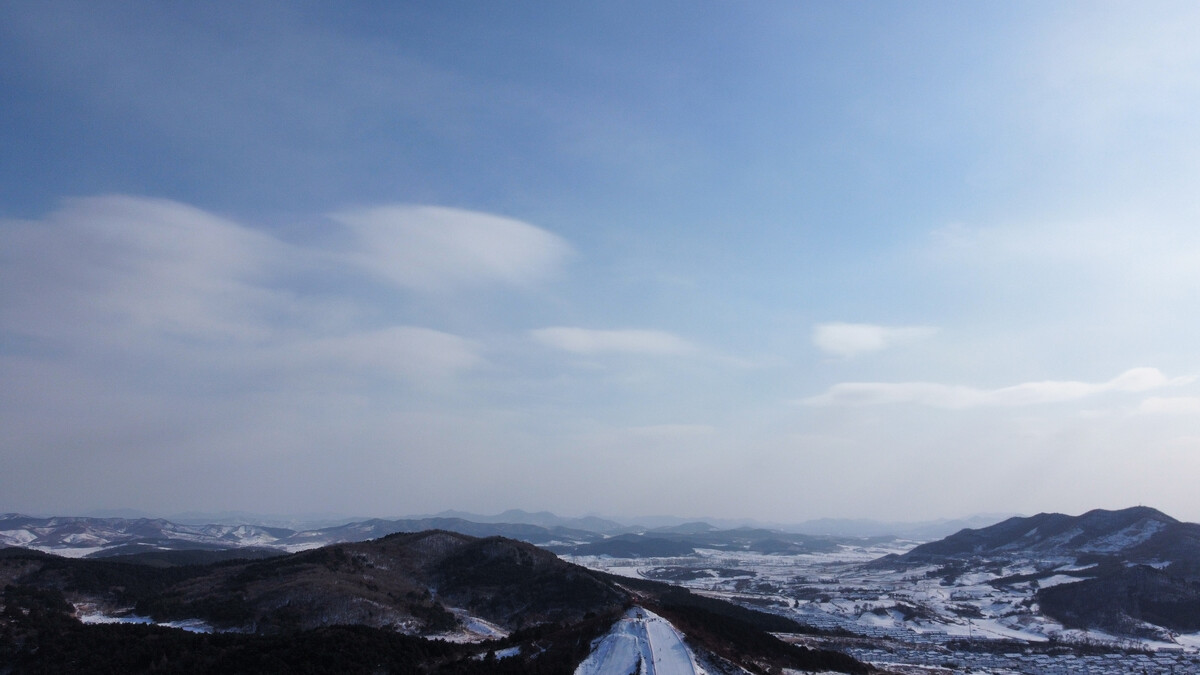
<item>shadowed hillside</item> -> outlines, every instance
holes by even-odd
[[[768,635],[767,630],[805,631],[804,626],[655,582],[619,579],[566,562],[530,544],[497,537],[482,539],[445,531],[430,531],[333,546],[267,559],[190,564],[192,557],[71,559],[15,548],[0,550],[0,580],[5,587],[0,625],[0,667],[14,663],[17,672],[55,673],[98,672],[285,672],[570,673],[589,652],[594,641],[634,602],[658,606],[694,638],[694,647],[719,661],[762,673],[784,668],[865,672],[866,667],[841,653],[792,647]],[[148,625],[83,625],[74,616],[77,606],[86,606],[112,613],[130,609],[159,621],[201,619],[216,627],[246,632],[200,635]],[[451,633],[476,641],[461,645],[426,639]],[[465,632],[468,622],[475,631],[483,621],[485,634]],[[504,650],[502,661],[488,656]]]

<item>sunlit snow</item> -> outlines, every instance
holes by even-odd
[[[83,613],[77,616],[83,624],[137,624],[154,625],[175,628],[195,633],[214,633],[214,628],[206,622],[196,619],[191,619],[167,622],[156,622],[150,617],[131,615],[116,616],[95,612],[97,613]]]
[[[632,672],[638,672],[644,675],[704,675],[705,671],[697,665],[694,655],[683,642],[681,634],[667,620],[638,606],[629,610],[595,646],[592,652],[576,669],[575,675],[628,675]]]

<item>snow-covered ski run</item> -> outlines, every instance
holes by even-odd
[[[641,675],[705,675],[705,671],[697,665],[695,656],[685,644],[679,631],[667,621],[654,613],[639,607],[634,607],[627,611],[623,618],[614,625],[610,632],[598,641],[591,654],[576,668],[575,675],[628,675],[635,672]]]

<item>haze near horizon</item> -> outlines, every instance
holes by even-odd
[[[699,516],[791,522],[827,517],[900,521],[1150,505],[1182,520],[1200,521],[1200,371],[1194,337],[1200,334],[1200,124],[1200,8],[1191,3],[751,4],[197,3],[0,3],[0,432],[0,511],[81,513],[95,510],[333,512],[388,516],[453,510]]]

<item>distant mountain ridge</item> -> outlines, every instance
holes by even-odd
[[[966,529],[938,541],[922,544],[901,555],[890,555],[869,564],[887,567],[941,566],[935,573],[955,575],[1015,564],[1035,567],[1039,571],[994,580],[996,584],[1034,583],[1057,576],[1059,582],[1036,590],[1035,599],[1044,613],[1071,628],[1099,629],[1113,633],[1167,640],[1172,632],[1200,632],[1200,524],[1182,522],[1150,507],[1140,506],[1114,511],[1097,509],[1078,516],[1050,513],[1012,518],[983,529]],[[1063,583],[1062,576],[1079,579]]]
[[[561,517],[547,511],[529,512],[518,509],[512,509],[491,516],[459,511],[444,511],[433,516],[415,516],[414,519],[431,518],[454,518],[479,523],[502,523],[534,525],[550,529],[560,527],[604,534],[626,532],[630,530],[630,526],[615,521],[594,516],[572,517]]]
[[[171,542],[176,548],[222,548],[272,545],[295,534],[293,530],[249,525],[182,525],[163,519],[140,518],[136,519],[113,518],[65,517],[40,518],[15,514],[0,515],[0,544],[4,545],[50,549],[98,549],[125,544],[144,543],[150,545]]]
[[[1139,506],[1116,511],[1098,509],[1076,516],[1053,513],[1043,513],[1028,517],[1014,517],[983,529],[965,529],[944,539],[920,545],[900,557],[909,560],[935,560],[940,558],[995,557],[1008,555],[1035,556],[1043,558],[1073,558],[1085,555],[1121,555],[1125,560],[1141,562],[1165,561],[1200,556],[1200,524],[1184,523],[1150,507]]]
[[[550,545],[546,548],[561,554],[630,558],[688,556],[696,554],[698,549],[738,551],[783,555],[834,551],[847,538],[807,535],[766,529],[742,528],[718,530],[704,524],[691,524],[672,528],[660,528],[643,533],[618,535],[598,541],[572,545]]]
[[[161,519],[82,518],[78,517],[38,518],[13,514],[0,516],[0,545],[24,547],[71,556],[105,557],[177,550],[214,551],[235,548],[248,548],[294,552],[335,544],[376,539],[397,533],[440,530],[478,537],[502,536],[538,545],[559,554],[592,555],[632,558],[694,555],[698,549],[750,551],[771,554],[793,554],[835,550],[842,539],[828,536],[796,534],[777,530],[745,527],[720,531],[708,523],[692,522],[672,527],[607,534],[553,524],[570,521],[580,525],[593,522],[585,519],[559,519],[551,515],[514,512],[509,516],[542,521],[547,526],[524,523],[494,522],[483,523],[454,517],[431,517],[395,520],[371,519],[312,530],[297,531],[285,528],[244,525],[184,525]],[[592,523],[608,529],[612,522]]]
[[[749,520],[706,520],[660,517],[636,519],[635,525],[597,516],[561,517],[547,511],[531,512],[513,509],[492,516],[459,511],[394,519],[372,518],[343,518],[327,514],[299,516],[258,516],[243,512],[190,513],[171,518],[152,517],[129,510],[99,512],[93,516],[35,516],[13,513],[0,515],[0,546],[21,546],[73,555],[84,555],[119,546],[185,549],[220,549],[234,547],[266,547],[289,552],[332,543],[378,537],[397,532],[442,529],[478,536],[507,536],[542,545],[583,545],[619,535],[652,534],[674,540],[679,535],[702,535],[713,532],[730,532],[745,528],[811,536],[863,538],[889,536],[925,541],[950,534],[966,527],[989,524],[999,517],[977,515],[967,519],[905,523],[886,523],[866,520],[824,519],[789,525],[762,525]]]
[[[133,553],[138,546],[146,550],[175,549],[214,549],[261,547],[293,552],[335,543],[373,539],[396,533],[438,529],[479,537],[504,536],[536,544],[560,543],[577,544],[601,539],[603,535],[585,530],[510,523],[480,523],[454,518],[436,518],[389,520],[375,519],[305,531],[250,525],[184,525],[161,519],[147,519],[64,517],[40,518],[15,514],[0,515],[0,546],[16,546],[76,555],[96,554],[119,546]]]

